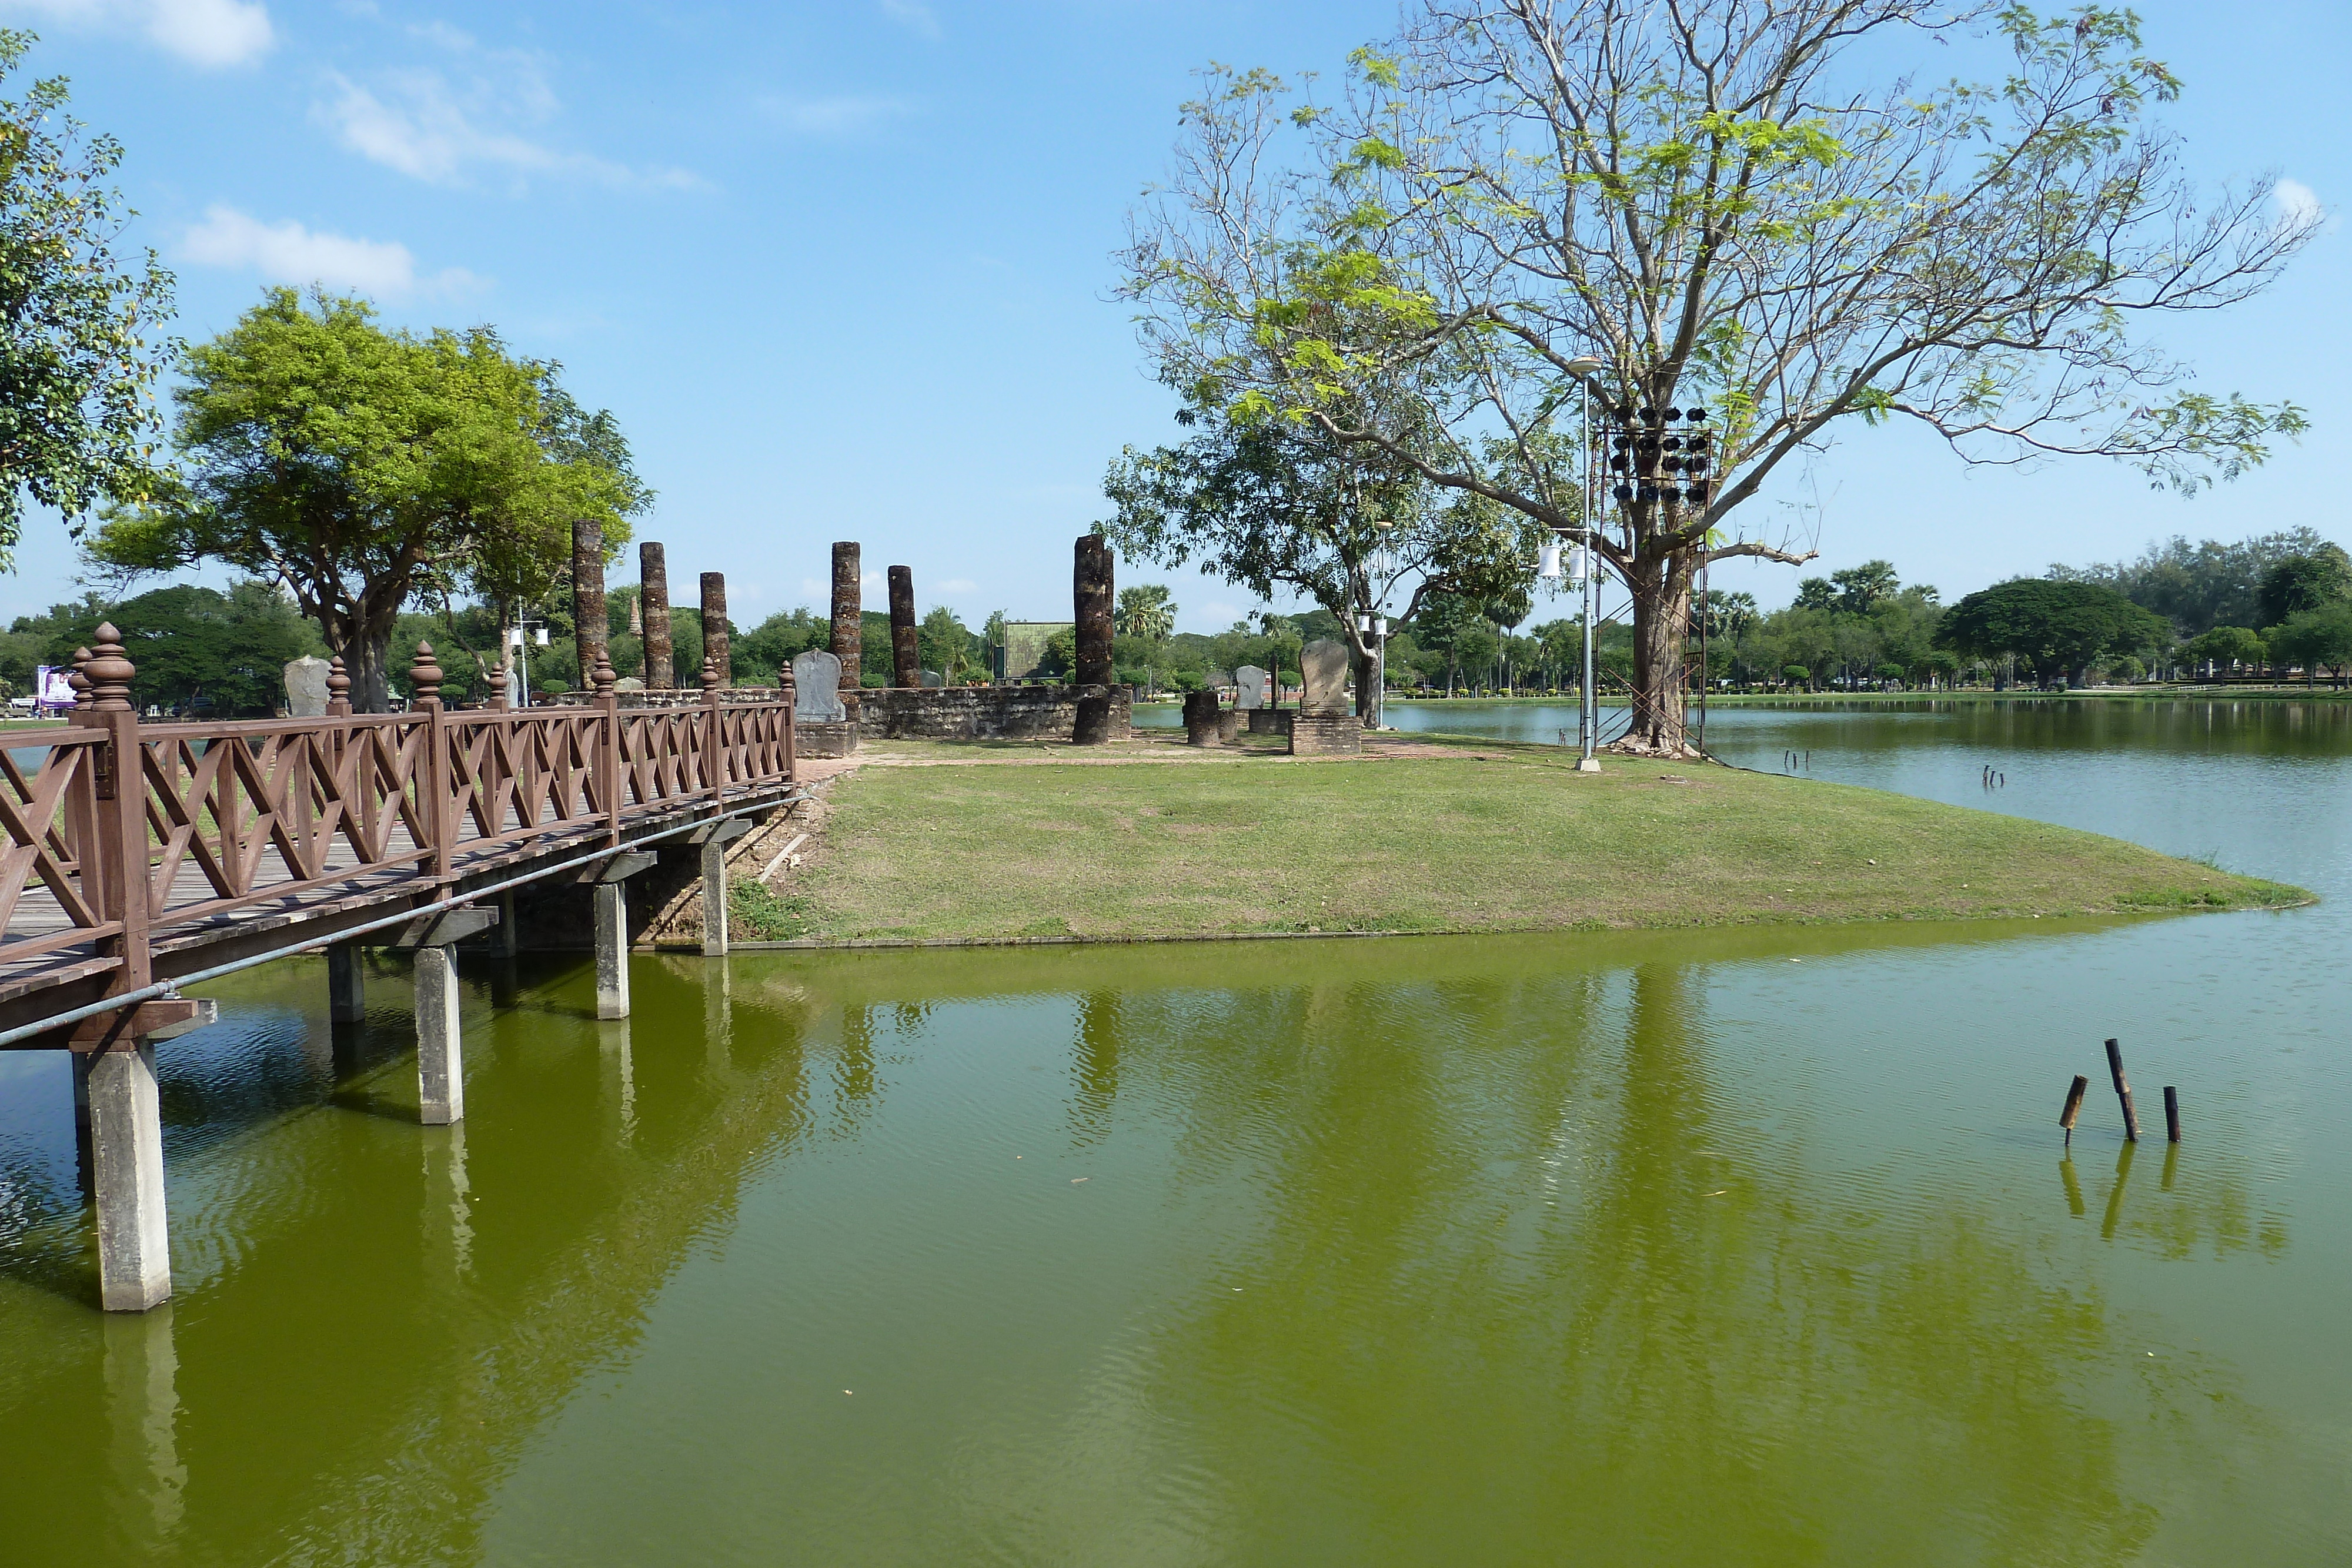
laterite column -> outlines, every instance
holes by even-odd
[[[648,689],[666,690],[676,686],[670,605],[664,546],[658,542],[646,542],[640,545],[641,607],[644,623],[645,677]]]
[[[583,687],[600,657],[609,657],[609,627],[604,576],[604,532],[600,521],[582,518],[572,524],[572,570],[575,653]]]
[[[896,564],[888,569],[888,594],[894,661],[894,684],[900,688],[919,688],[922,685],[919,636],[911,568]]]
[[[841,663],[838,689],[849,723],[858,721],[862,676],[862,599],[860,547],[856,541],[840,541],[832,545],[832,587],[830,650]]]
[[[1109,739],[1111,706],[1113,611],[1113,570],[1111,554],[1100,535],[1087,534],[1075,541],[1074,597],[1076,654],[1074,682],[1079,688],[1073,740],[1077,745],[1102,745]]]
[[[723,573],[705,572],[700,575],[700,597],[705,664],[715,668],[721,689],[731,685],[731,664],[725,586]]]

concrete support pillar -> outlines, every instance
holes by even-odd
[[[887,570],[888,601],[893,649],[894,684],[900,688],[920,688],[922,684],[919,635],[911,568],[896,564]]]
[[[625,880],[598,883],[593,888],[597,1007],[596,1016],[601,1019],[622,1019],[630,1014],[628,934]]]
[[[727,884],[727,841],[709,841],[700,846],[701,908],[703,929],[703,952],[706,956],[723,956],[728,953]]]
[[[489,956],[500,958],[511,958],[520,954],[520,936],[516,915],[516,894],[510,891],[498,895],[495,902],[499,912],[499,920],[487,934],[487,946]]]
[[[458,988],[454,946],[436,946],[417,947],[414,952],[415,1012],[417,1033],[420,1121],[428,1125],[450,1124],[463,1119],[463,1092]]]
[[[858,721],[862,674],[862,597],[860,546],[855,541],[839,541],[832,545],[832,586],[830,650],[841,662],[838,690],[849,722]]]
[[[645,542],[640,547],[641,610],[644,622],[645,679],[648,689],[666,690],[676,686],[669,593],[667,578],[665,548],[660,542]]]
[[[584,517],[572,523],[572,586],[576,645],[582,686],[586,687],[600,653],[609,658],[609,623],[604,577],[604,539],[601,521]]]
[[[704,572],[699,578],[704,660],[716,668],[719,685],[722,689],[731,685],[731,656],[724,578],[720,572]]]
[[[152,1044],[142,1043],[132,1049],[96,1052],[87,1072],[102,1304],[107,1311],[142,1312],[166,1300],[171,1292],[159,1094]]]
[[[357,943],[337,943],[327,949],[331,1023],[362,1022],[365,1014],[363,951]]]

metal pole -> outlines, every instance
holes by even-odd
[[[1581,382],[1582,464],[1580,477],[1580,517],[1585,552],[1583,592],[1583,674],[1580,723],[1582,733],[1582,763],[1591,764],[1595,757],[1598,720],[1597,703],[1594,686],[1594,583],[1600,560],[1592,534],[1593,452],[1590,416],[1590,382]]]

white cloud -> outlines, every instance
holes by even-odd
[[[937,42],[942,36],[942,29],[935,13],[929,5],[919,0],[879,0],[879,8],[884,15],[924,38]]]
[[[294,219],[268,225],[234,208],[215,204],[183,237],[179,255],[194,264],[252,270],[272,282],[331,287],[398,298],[425,292],[446,296],[476,293],[485,286],[484,280],[463,268],[450,267],[420,283],[414,256],[404,245],[311,231]]]
[[[828,137],[852,135],[908,112],[911,106],[900,99],[879,95],[845,94],[817,97],[772,96],[757,100],[760,111],[796,133]]]
[[[84,24],[109,29],[136,28],[166,50],[201,67],[221,67],[241,64],[260,57],[277,40],[267,7],[257,0],[20,0],[16,9],[40,12],[69,24]]]
[[[613,185],[691,187],[705,183],[686,170],[637,170],[583,153],[562,152],[541,143],[517,128],[545,122],[560,107],[543,75],[530,57],[509,53],[479,57],[490,69],[460,85],[437,69],[404,69],[383,73],[373,87],[332,72],[328,78],[339,96],[316,110],[347,146],[375,162],[431,183],[460,183],[476,167],[502,170],[511,174],[585,177]],[[446,26],[425,36],[454,52],[472,51],[472,39]]]
[[[2273,204],[2282,223],[2297,225],[2308,223],[2321,216],[2325,209],[2316,193],[2311,187],[2293,179],[2282,177],[2276,181],[2273,193]]]

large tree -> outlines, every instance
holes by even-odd
[[[2142,329],[2153,319],[2230,304],[2263,287],[2316,228],[2317,215],[2274,216],[2268,181],[2218,194],[2194,191],[2177,171],[2177,140],[2147,113],[2179,89],[2173,73],[2144,52],[2134,16],[2095,4],[2058,18],[1965,0],[1419,0],[1393,46],[1360,51],[1338,102],[1312,102],[1265,73],[1215,70],[1184,115],[1174,172],[1136,216],[1125,283],[1162,379],[1192,404],[1244,423],[1309,429],[1565,533],[1580,529],[1595,476],[1559,454],[1586,376],[1627,424],[1660,431],[1666,411],[1710,410],[1712,470],[1670,467],[1662,442],[1635,445],[1591,544],[1633,600],[1638,747],[1680,753],[1686,606],[1700,567],[1733,556],[1799,563],[1811,553],[1754,526],[1748,503],[1857,422],[1915,421],[1974,463],[2098,453],[2138,463],[2157,480],[2189,487],[2262,461],[2272,435],[2302,428],[2297,409],[2202,393]],[[1852,86],[1916,43],[1973,33],[1980,20],[2009,53],[2005,77],[1990,84]]]
[[[1965,656],[1985,658],[2015,654],[2044,680],[2057,675],[2079,685],[2092,664],[2105,655],[2163,650],[2171,641],[2170,622],[2100,584],[2021,578],[1966,596],[1945,613],[1936,632],[1937,643]]]
[[[1129,447],[1111,467],[1103,487],[1118,510],[1102,529],[1124,553],[1173,567],[1197,560],[1200,570],[1268,599],[1279,589],[1308,598],[1333,616],[1352,656],[1359,714],[1372,726],[1381,722],[1377,644],[1359,618],[1391,611],[1409,620],[1431,593],[1507,598],[1533,567],[1535,545],[1526,520],[1474,495],[1448,499],[1412,467],[1360,450],[1317,426],[1276,421],[1238,421],[1211,411],[1190,416],[1201,433],[1181,444],[1142,453]]]
[[[527,602],[544,594],[568,563],[572,520],[590,516],[602,521],[608,557],[627,540],[625,517],[646,502],[607,415],[586,415],[556,392],[553,366],[515,358],[490,328],[415,334],[383,329],[361,298],[275,289],[221,337],[186,351],[174,433],[180,461],[147,502],[113,510],[89,546],[97,564],[126,576],[215,559],[282,584],[347,663],[355,707],[381,712],[388,706],[387,644],[403,607],[469,590],[500,602]]]
[[[11,566],[27,501],[55,508],[74,526],[102,503],[134,499],[149,490],[151,446],[159,430],[151,392],[165,347],[157,333],[172,311],[171,277],[151,251],[120,257],[114,249],[131,213],[106,181],[122,159],[121,145],[110,136],[84,137],[82,126],[65,113],[69,89],[62,77],[36,80],[22,99],[0,99],[0,570]],[[0,76],[16,71],[35,41],[31,33],[0,29]]]

